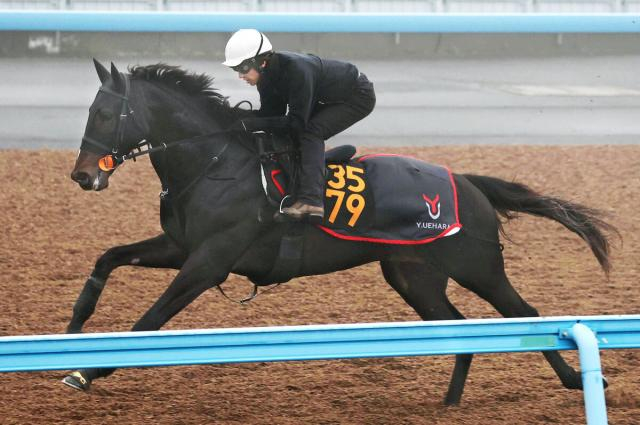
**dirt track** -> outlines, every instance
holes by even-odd
[[[402,424],[585,424],[582,393],[564,390],[540,353],[476,355],[461,406],[446,408],[441,405],[453,363],[452,357],[409,358],[248,364],[121,370],[107,380],[96,381],[90,394],[77,393],[59,383],[63,372],[0,374],[0,423],[5,424],[107,424]],[[158,202],[159,183],[146,159],[126,166],[112,177],[109,190],[101,193],[85,193],[67,177],[76,158],[73,152],[0,151],[0,223],[4,236],[0,249],[0,335],[63,333],[74,302],[97,257],[108,247],[151,237],[159,231]],[[524,216],[505,227],[513,242],[504,241],[507,271],[516,289],[544,315],[638,314],[640,275],[640,146],[554,147],[513,147],[396,148],[392,150],[450,166],[454,172],[470,172],[518,180],[541,192],[602,209],[623,234],[624,244],[614,239],[613,271],[608,282],[582,240],[551,221]],[[213,290],[205,294],[172,321],[166,329],[418,320],[416,315],[384,282],[375,263],[356,269],[325,276],[298,279],[258,298],[245,308],[229,303]],[[158,298],[175,272],[125,268],[114,271],[95,314],[86,327],[87,332],[125,330]],[[603,368],[611,384],[606,394],[610,424],[640,424],[640,351],[603,351]],[[449,291],[453,302],[468,318],[497,317],[492,307],[452,282]],[[237,298],[249,292],[250,284],[236,275],[224,286]],[[575,353],[566,353],[571,364],[578,365]]]

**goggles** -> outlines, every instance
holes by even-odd
[[[250,70],[255,68],[255,58],[245,60],[238,65],[231,67],[233,71],[238,72],[242,74],[247,74]]]

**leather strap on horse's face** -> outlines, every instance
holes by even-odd
[[[117,93],[103,86],[98,91],[121,99],[121,104],[119,118],[114,137],[116,143],[110,147],[101,142],[86,135],[82,139],[81,149],[86,149],[91,150],[96,148],[102,152],[95,152],[107,155],[99,160],[99,168],[104,171],[113,171],[118,165],[122,163],[124,154],[120,153],[120,149],[124,141],[127,120],[131,115],[133,118],[133,111],[129,105],[130,81],[126,74],[120,73],[122,79],[125,83],[125,89],[124,94]]]

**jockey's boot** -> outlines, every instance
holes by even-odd
[[[282,213],[286,216],[294,220],[301,221],[307,221],[313,224],[321,224],[324,216],[324,208],[321,206],[314,206],[302,201],[296,201],[293,205],[282,209]]]

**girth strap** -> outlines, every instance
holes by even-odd
[[[235,303],[242,305],[248,303],[259,295],[263,294],[276,288],[281,284],[286,282],[299,275],[303,256],[304,240],[303,235],[304,227],[304,223],[292,223],[285,234],[281,239],[279,251],[271,271],[265,276],[258,279],[253,278],[254,287],[250,295],[240,300],[236,300],[229,297],[224,291],[220,285],[217,286],[218,291],[227,299]],[[259,293],[259,287],[268,285],[273,284],[274,285]]]
[[[288,225],[286,232],[281,239],[278,254],[271,270],[267,275],[259,279],[259,283],[284,283],[299,275],[302,263],[304,247],[304,229],[306,224],[301,222],[293,222]]]
[[[216,286],[220,293],[228,300],[235,303],[242,305],[246,304],[251,301],[259,295],[263,294],[270,291],[274,289],[280,285],[280,283],[278,283],[261,292],[258,292],[259,285],[254,284],[254,287],[251,294],[247,297],[240,300],[236,300],[228,296],[222,288],[221,284]]]

